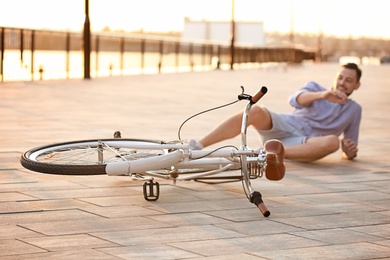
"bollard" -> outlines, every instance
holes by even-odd
[[[109,67],[109,75],[112,76],[113,64],[110,64]]]
[[[43,80],[43,76],[44,70],[43,65],[40,65],[39,68],[40,80]]]

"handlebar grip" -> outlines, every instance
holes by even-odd
[[[262,202],[257,205],[257,206],[263,215],[265,217],[266,217],[270,216],[270,212],[267,208],[263,202]]]
[[[265,95],[263,94],[266,94],[268,90],[267,87],[263,86],[251,99],[251,103],[254,104],[258,102],[262,97],[263,96]]]
[[[262,199],[262,196],[260,192],[255,191],[255,192],[252,193],[250,197],[250,202],[254,203],[259,209],[263,215],[265,217],[266,217],[270,216],[270,212],[265,205]]]

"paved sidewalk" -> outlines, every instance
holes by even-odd
[[[288,112],[287,96],[311,79],[327,86],[332,84],[338,64],[306,65],[296,67],[154,75],[143,75],[82,80],[20,82],[0,83],[0,259],[261,259],[390,259],[390,164],[389,160],[390,142],[389,126],[390,118],[390,66],[363,66],[362,86],[352,97],[364,107],[358,158],[354,161],[342,161],[338,152],[313,164],[286,163],[287,169],[286,178],[275,183],[265,179],[253,180],[253,186],[262,193],[271,216],[265,219],[253,204],[248,202],[239,183],[232,183],[211,185],[192,182],[180,182],[175,186],[170,182],[162,181],[160,199],[156,202],[144,201],[142,193],[142,182],[134,182],[127,177],[93,176],[61,176],[35,173],[25,169],[19,163],[20,154],[28,149],[49,143],[95,138],[110,138],[115,130],[121,130],[123,137],[170,140],[177,140],[177,130],[183,121],[197,112],[235,100],[242,84],[248,93],[254,93],[264,84],[270,89],[261,103],[278,112]],[[181,134],[182,139],[199,138],[228,116],[243,109],[244,103],[239,103],[230,107],[193,118],[183,128]],[[259,143],[257,135],[251,128],[248,132],[250,146],[257,147]],[[239,137],[225,143],[239,144]]]

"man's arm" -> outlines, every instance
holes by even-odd
[[[336,90],[325,90],[327,91],[313,92],[302,92],[297,98],[297,102],[302,106],[308,106],[315,101],[325,99],[331,102],[339,103],[344,105],[347,99],[348,98],[346,94],[340,91]]]

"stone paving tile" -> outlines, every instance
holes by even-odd
[[[243,237],[243,235],[233,231],[228,230],[211,225],[204,225],[200,226],[183,226],[163,228],[156,228],[145,230],[134,230],[110,232],[105,232],[91,233],[93,236],[122,245],[139,245],[151,243],[161,243],[165,244],[177,241],[196,241],[200,239],[204,241],[217,239],[221,239]]]
[[[360,205],[364,205],[367,209],[370,209],[370,207],[374,207],[376,209],[371,211],[379,211],[383,214],[389,214],[385,212],[390,212],[389,209],[390,209],[389,204],[390,206],[390,201],[388,200],[380,200],[378,201],[371,201],[364,203],[360,203]]]
[[[159,207],[159,202],[170,202],[174,204],[175,200],[180,202],[187,201],[201,200],[192,195],[172,194],[160,194],[160,197],[157,202],[147,202],[144,197],[140,192],[139,194],[130,196],[113,196],[99,197],[81,198],[77,198],[81,201],[84,201],[93,204],[101,206],[118,206],[135,205],[148,207],[152,208],[155,207]]]
[[[214,190],[209,191],[205,190],[206,191],[201,190],[198,192],[189,191],[188,194],[192,194],[194,196],[192,197],[197,197],[202,199],[206,199],[211,200],[209,199],[218,200],[223,200],[236,199],[245,198],[245,196],[242,190],[239,190],[239,193],[235,192],[226,191],[221,191],[221,192]],[[202,189],[205,185],[204,185],[200,188]]]
[[[271,234],[275,234],[292,233],[294,232],[305,231],[301,228],[295,227],[291,225],[286,225],[278,222],[272,219],[262,219],[260,220],[254,221],[236,222],[224,224],[217,224],[217,226],[223,228],[234,231],[241,234],[251,237],[252,236],[257,236],[262,235],[266,236]]]
[[[354,227],[349,227],[348,229],[366,234],[368,234],[383,238],[390,238],[390,222],[389,224],[375,225],[358,226]]]
[[[172,192],[177,193],[184,195],[190,195],[197,196],[200,198],[207,198],[205,199],[216,198],[237,198],[238,194],[240,197],[245,196],[243,191],[241,182],[237,182],[218,184],[209,184],[198,181],[197,182],[179,181],[174,186],[171,181],[167,181],[168,186],[164,186],[166,190],[164,194],[168,194]]]
[[[22,194],[18,192],[0,192],[0,203],[5,202],[19,201],[24,200],[33,200],[37,198],[23,194]]]
[[[287,197],[291,197],[296,195],[309,194],[323,193],[330,192],[326,187],[324,187],[316,185],[312,185],[308,187],[306,186],[308,185],[294,183],[288,180],[283,180],[277,185],[279,186],[273,185],[275,186],[268,186],[262,185],[264,186],[258,189],[266,200],[268,198],[272,195],[274,197],[283,197],[281,196]]]
[[[36,223],[32,222],[28,223],[22,223],[18,225],[25,228],[48,236],[61,235],[67,235],[88,233],[97,232],[111,232],[129,230],[146,230],[152,228],[160,228],[171,227],[175,224],[164,223],[144,217],[136,217],[112,219],[105,219],[98,217],[94,218],[80,220],[66,221],[51,221],[49,226],[47,223]]]
[[[0,224],[19,224],[21,225],[29,223],[50,223],[62,221],[67,221],[87,219],[91,221],[101,218],[97,216],[77,209],[68,209],[70,210],[49,211],[27,212],[22,214],[18,213],[0,214]]]
[[[355,203],[370,202],[374,204],[376,200],[382,200],[389,201],[390,195],[382,192],[374,191],[350,191],[346,192],[341,190],[340,192],[334,193],[313,194],[299,195],[294,195],[294,197],[303,201],[306,201],[314,203],[323,204],[323,203],[328,204],[332,201],[339,201]]]
[[[338,213],[336,209],[324,209],[312,204],[308,205],[301,202],[297,202],[296,204],[289,203],[283,204],[284,199],[277,201],[272,198],[266,198],[265,201],[267,207],[271,214],[271,218],[274,219],[295,217],[306,216],[310,216],[325,215],[334,214]],[[257,220],[263,218],[261,212],[256,208],[254,204],[248,204],[250,207],[243,209],[231,209],[228,211],[221,210],[217,211],[208,211],[208,214],[216,216],[238,222],[245,221]],[[245,203],[248,203],[246,200]]]
[[[342,192],[347,190],[348,192],[351,191],[371,190],[375,190],[377,189],[373,187],[374,183],[376,183],[375,181],[371,182],[352,182],[348,181],[350,182],[336,183],[322,183],[321,186],[322,187],[327,190],[334,192]],[[383,181],[379,181],[381,182],[379,183],[383,183]],[[388,181],[384,181],[386,183]]]
[[[83,210],[89,207],[91,207],[91,204],[86,202],[81,201],[77,199],[47,199],[49,200],[45,200],[23,201],[18,203],[22,206],[28,206],[33,208],[37,210],[48,211],[58,210],[77,209],[81,209]]]
[[[352,227],[358,225],[375,225],[386,224],[390,222],[388,216],[373,212],[356,212],[354,213],[345,213],[325,215],[321,215],[304,217],[282,218],[277,219],[278,222],[309,230],[313,230],[331,228],[341,228]]]
[[[338,244],[348,244],[362,242],[373,242],[383,240],[383,238],[367,234],[363,235],[359,232],[353,231],[350,229],[338,228],[333,229],[315,230],[310,230],[294,232],[288,232],[291,234],[302,237],[314,240],[323,242],[329,244],[337,245]]]
[[[390,216],[390,210],[387,210],[388,208],[384,211],[380,211],[379,214],[386,216]]]
[[[229,225],[233,223],[226,219],[221,218],[212,216],[207,212],[196,212],[194,213],[184,213],[166,214],[154,216],[148,216],[149,219],[153,219],[157,221],[173,225],[176,227],[181,226],[186,226],[191,225],[189,226],[208,225],[215,225],[224,224]]]
[[[158,206],[168,212],[175,213],[184,213],[204,211],[226,210],[239,209],[244,209],[249,207],[256,211],[256,207],[247,200],[239,199],[233,200],[214,201],[204,200],[200,201],[178,202],[174,201],[173,203],[159,203]]]
[[[39,209],[32,207],[28,205],[23,204],[19,202],[9,201],[11,202],[0,202],[0,214],[8,213],[6,214],[13,213],[19,213],[28,212],[39,211]],[[0,193],[0,197],[1,196],[4,194]]]
[[[373,244],[369,243],[351,243],[353,244],[337,245],[330,245],[318,247],[299,248],[289,249],[282,248],[278,250],[265,251],[261,252],[254,252],[253,254],[269,259],[281,260],[288,259],[317,259],[321,260],[336,259],[344,260],[351,259],[386,259],[390,257],[390,252],[388,247]]]
[[[46,252],[46,250],[40,248],[18,240],[12,239],[1,239],[0,248],[0,256],[14,255],[27,254],[32,254],[42,252]]]
[[[68,260],[80,259],[87,260],[117,260],[124,259],[96,250],[86,249],[84,250],[72,250],[52,252],[40,253],[34,253],[22,252],[21,254],[17,254],[6,256],[0,256],[0,260],[40,260],[45,259]]]
[[[121,259],[138,259],[153,260],[157,259],[161,260],[178,259],[196,259],[199,255],[177,248],[167,245],[163,243],[148,243],[144,244],[140,244],[125,246],[110,248],[103,248],[98,250],[104,252],[111,255],[116,256]]]
[[[181,240],[178,242],[170,242],[169,245],[185,250],[205,256],[214,256],[234,254],[249,252],[253,254],[256,252],[262,252],[275,249],[276,248],[292,249],[297,248],[303,248],[327,245],[324,243],[287,234],[271,234],[263,236],[253,236],[230,239],[208,240],[185,241]]]
[[[161,214],[162,212],[158,211],[156,207],[154,208],[148,208],[136,206],[132,205],[133,206],[125,206],[121,205],[123,206],[101,207],[88,207],[84,209],[86,212],[90,212],[90,213],[107,218],[120,218],[127,217],[148,216]]]
[[[253,259],[259,260],[263,259],[266,260],[266,258],[259,257],[257,256],[251,255],[251,253],[245,253],[241,254],[239,253],[237,254],[233,254],[214,256],[200,257],[190,258],[187,259],[191,260],[203,259],[212,260],[221,260],[219,259],[228,260],[235,260],[240,259],[251,260],[255,260]]]
[[[371,187],[376,188],[384,188],[380,191],[390,193],[390,190],[388,188],[390,184],[390,180],[383,180],[381,181],[367,181],[366,184]]]
[[[14,169],[12,168],[16,166],[12,163],[15,161],[19,160],[20,156],[20,154],[19,152],[15,152],[9,151],[11,152],[0,152],[0,171],[10,169]]]
[[[11,191],[26,192],[34,190],[39,191],[43,189],[48,190],[60,190],[75,189],[79,189],[86,188],[77,184],[66,181],[54,181],[56,180],[42,182],[38,180],[32,180],[28,182],[18,182],[16,183],[12,182],[2,183],[0,188],[0,192],[9,192]],[[5,176],[0,173],[0,177]]]
[[[272,197],[268,198],[269,209],[273,212],[278,214],[279,217],[287,217],[308,216],[330,214],[334,214],[346,212],[360,212],[369,210],[370,211],[380,211],[380,208],[376,207],[374,204],[370,203],[336,200],[332,198],[327,200],[320,203],[314,201],[305,200],[305,197],[299,196],[291,196],[287,197]]]
[[[127,176],[118,176],[96,175],[92,175],[90,176],[74,176],[69,180],[80,185],[84,187],[86,187],[97,188],[111,186],[109,187],[129,187],[129,188],[141,191],[141,189],[139,189],[140,184],[143,184],[143,182],[135,181],[132,180],[131,177]]]
[[[388,240],[381,240],[373,242],[375,244],[387,247],[388,248],[390,248],[390,240],[386,239]]]
[[[43,199],[55,199],[78,198],[94,197],[115,196],[120,195],[122,196],[138,194],[138,192],[130,189],[120,189],[113,187],[103,187],[99,188],[88,188],[78,189],[80,188],[75,189],[53,190],[35,190],[25,191],[25,193],[36,198]]]
[[[1,241],[5,239],[11,239],[18,238],[16,239],[27,237],[37,237],[44,236],[41,234],[28,229],[22,227],[17,225],[10,225],[12,224],[5,225],[1,224],[0,227],[1,232],[0,233],[0,241]]]
[[[14,184],[23,183],[29,184],[31,182],[36,182],[37,180],[31,176],[33,176],[33,174],[24,174],[27,172],[23,172],[15,167],[19,167],[18,163],[20,162],[16,161],[12,163],[12,166],[16,168],[12,169],[0,169],[0,177],[1,175],[0,182],[2,184],[11,184],[16,183]],[[2,188],[3,185],[0,186]]]
[[[117,246],[117,245],[107,241],[85,234],[79,234],[75,235],[67,235],[55,236],[37,237],[21,238],[20,240],[26,243],[51,252],[55,251],[59,251],[87,249],[94,249],[104,247],[108,247]]]

